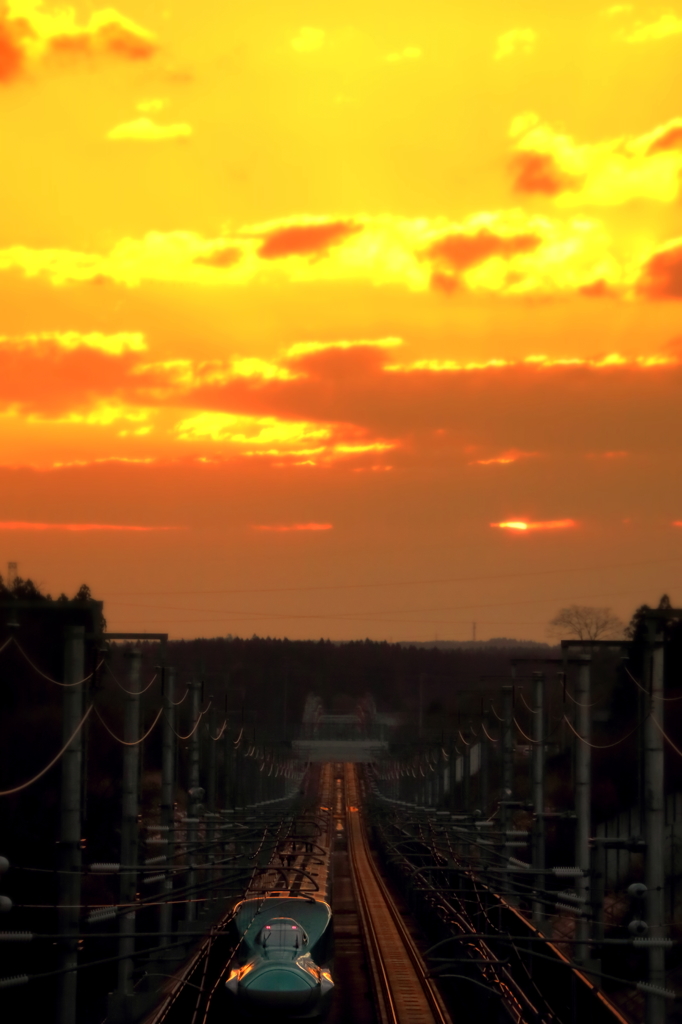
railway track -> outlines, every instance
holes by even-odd
[[[367,951],[367,958],[374,986],[378,1024],[451,1024],[451,1019],[405,924],[372,858],[359,810],[360,800],[358,773],[355,765],[345,764],[344,769],[347,844],[352,878]]]

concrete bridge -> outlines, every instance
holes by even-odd
[[[314,694],[309,694],[305,704],[300,738],[292,743],[294,753],[302,760],[318,762],[356,762],[364,763],[378,759],[388,751],[388,731],[397,724],[396,716],[378,713],[373,697],[369,694],[360,699],[353,712],[346,714],[330,714],[325,711],[321,698]]]

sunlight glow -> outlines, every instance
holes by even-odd
[[[108,131],[106,137],[111,140],[162,141],[188,137],[192,135],[192,126],[183,122],[164,125],[159,124],[148,117],[141,117],[131,121],[119,124]]]
[[[574,528],[577,524],[573,519],[565,519],[563,520],[531,522],[525,521],[511,521],[496,523],[490,523],[491,527],[521,531],[548,530]]]
[[[44,531],[53,530],[73,532],[107,531],[124,532],[143,532],[166,531],[181,529],[183,527],[161,526],[150,526],[86,523],[52,523],[21,521],[0,521],[0,530],[21,531]]]
[[[255,525],[251,528],[259,531],[270,532],[326,531],[333,529],[333,524],[313,522],[309,523],[284,525]]]

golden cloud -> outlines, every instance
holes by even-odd
[[[288,348],[286,354],[288,358],[297,359],[312,354],[332,350],[338,350],[345,351],[358,348],[371,348],[388,349],[401,346],[403,342],[401,338],[390,337],[381,339],[367,340],[347,340],[320,342],[314,341],[297,342]]]
[[[148,117],[141,117],[131,121],[120,124],[109,130],[106,137],[111,140],[162,141],[188,137],[192,135],[192,126],[183,122],[164,125],[159,124]]]
[[[639,23],[632,29],[624,31],[620,36],[628,43],[634,44],[655,41],[681,34],[682,30],[682,19],[673,13],[667,13],[662,15],[655,21],[647,23]]]
[[[9,81],[19,76],[27,67],[36,66],[49,58],[66,60],[82,57],[110,56],[130,60],[144,60],[152,56],[157,48],[153,34],[112,7],[93,11],[86,24],[78,24],[75,8],[65,7],[46,11],[41,0],[8,0],[4,13],[0,14],[0,81]]]
[[[120,332],[108,335],[100,332],[86,332],[68,331],[58,332],[42,332],[19,335],[0,335],[0,344],[23,347],[30,346],[34,347],[49,344],[68,351],[72,351],[79,348],[88,348],[100,351],[109,355],[120,356],[127,352],[137,352],[146,351],[147,345],[144,334],[140,332]]]
[[[161,111],[166,105],[166,100],[159,98],[152,98],[141,101],[136,104],[136,108],[139,112],[147,114]]]
[[[641,136],[623,136],[591,144],[579,144],[572,136],[560,133],[541,121],[533,112],[515,117],[510,128],[515,154],[510,164],[517,192],[543,194],[553,197],[557,205],[565,207],[590,205],[601,206],[617,206],[638,198],[670,203],[678,199],[682,166],[682,118],[676,118]]]
[[[423,359],[403,364],[384,365],[384,370],[388,372],[404,373],[419,372],[442,373],[455,373],[508,368],[527,365],[542,369],[578,367],[600,370],[619,368],[637,368],[645,370],[663,367],[679,365],[680,360],[673,355],[659,354],[644,356],[626,357],[614,351],[595,358],[567,357],[549,357],[545,355],[528,355],[521,360],[491,359],[484,361],[473,361],[461,362],[454,360]]]
[[[175,427],[176,436],[183,441],[194,441],[206,439],[216,442],[228,442],[239,445],[296,445],[313,440],[327,440],[332,432],[329,427],[307,422],[289,421],[270,416],[258,417],[239,415],[224,412],[202,411],[180,421]]]
[[[418,60],[422,57],[423,53],[420,48],[412,46],[408,46],[400,50],[386,55],[385,60],[390,63],[395,63]]]
[[[497,38],[494,59],[499,60],[519,53],[527,55],[533,52],[537,38],[537,32],[531,28],[516,28],[503,33]]]
[[[327,219],[325,225],[354,224],[354,229],[337,240],[327,252],[328,236],[313,243],[311,235],[293,237],[291,227],[320,227],[320,218],[292,218],[244,227],[212,239],[190,231],[151,232],[140,238],[122,238],[106,254],[15,246],[0,250],[0,270],[19,269],[28,277],[43,275],[56,286],[70,282],[107,281],[135,288],[146,280],[196,285],[243,287],[254,281],[286,280],[291,283],[332,282],[364,282],[373,286],[399,286],[414,292],[460,288],[476,293],[548,296],[598,287],[605,294],[617,293],[636,280],[639,266],[628,253],[618,255],[603,222],[583,216],[560,220],[516,209],[476,213],[459,221],[437,218],[408,219],[390,215]],[[263,253],[263,239],[277,237],[279,246],[286,234],[289,255]],[[656,154],[656,159],[668,160],[670,153]],[[324,247],[311,256],[313,244]]]
[[[299,53],[310,53],[321,49],[325,42],[326,36],[325,30],[316,27],[308,26],[303,26],[291,40],[291,45],[294,50]]]

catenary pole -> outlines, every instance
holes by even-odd
[[[138,835],[140,748],[138,742],[140,734],[140,671],[141,653],[136,650],[127,651],[128,667],[128,686],[124,698],[124,740],[127,745],[123,747],[122,784],[121,853],[121,863],[126,869],[120,875],[120,903],[124,905],[135,903],[137,885]],[[119,955],[124,958],[119,961],[118,972],[118,996],[123,1000],[132,995],[133,956],[135,949],[135,913],[133,908],[128,908],[122,913],[119,923]]]
[[[542,889],[544,885],[543,871],[545,866],[545,809],[544,804],[545,788],[544,769],[545,753],[544,718],[545,674],[540,672],[533,672],[533,737],[532,760],[532,796],[534,816],[533,845],[533,865],[540,873],[536,876],[535,883],[538,889]],[[541,902],[533,901],[533,922],[540,926],[543,918],[543,906]]]
[[[645,836],[646,842],[645,883],[647,887],[647,918],[650,938],[664,938],[664,754],[662,729],[664,729],[663,705],[664,671],[664,620],[650,615],[647,619],[648,650],[647,655],[648,713],[644,723],[645,767]],[[653,946],[649,951],[649,983],[665,988],[665,949]],[[666,1013],[666,1002],[664,996],[648,993],[646,997],[646,1024],[664,1024]]]
[[[575,688],[575,730],[578,735],[575,739],[575,810],[576,814],[575,865],[583,870],[583,876],[576,879],[575,889],[579,904],[586,912],[590,904],[590,847],[591,799],[591,655],[579,654]],[[589,924],[585,917],[579,916],[576,921],[576,936],[575,959],[583,964],[589,957]]]
[[[83,745],[82,729],[71,741],[62,759],[60,841],[60,863],[62,870],[72,873],[59,875],[59,930],[62,937],[60,944],[60,967],[68,972],[60,975],[57,1010],[58,1024],[75,1024],[77,1008],[77,978],[76,974],[79,924],[79,905],[81,901],[81,836]],[[73,685],[84,678],[84,626],[71,626],[66,630],[64,668],[64,681],[67,685],[63,692],[63,709],[62,732],[64,743],[73,734],[84,713],[84,689],[87,684]]]
[[[514,742],[513,738],[512,703],[513,689],[511,685],[502,686],[502,768],[501,789],[502,811],[501,818],[505,832],[510,828],[511,818],[511,809],[509,803],[513,797],[513,754]]]
[[[502,731],[501,812],[501,819],[503,835],[507,833],[511,826],[512,819],[510,802],[513,796],[513,757],[514,749],[513,726],[513,695],[514,689],[512,685],[501,686],[502,700]],[[506,891],[510,892],[509,876],[505,873],[502,880]]]
[[[170,944],[170,933],[172,929],[172,906],[170,902],[173,888],[174,824],[176,747],[175,723],[176,709],[174,704],[176,675],[175,668],[168,666],[164,672],[162,733],[161,823],[168,838],[166,852],[168,869],[164,883],[164,892],[167,902],[163,903],[160,909],[160,917],[161,945]]]
[[[188,789],[188,828],[187,832],[188,844],[188,854],[190,865],[194,864],[196,857],[196,850],[198,835],[198,812],[202,794],[200,787],[200,735],[201,725],[199,721],[201,692],[202,688],[201,682],[196,680],[190,683],[190,728],[193,732],[189,740]],[[190,896],[186,910],[186,921],[194,921],[196,917],[196,904]],[[196,871],[192,866],[187,876],[187,884],[191,894],[197,881]]]

